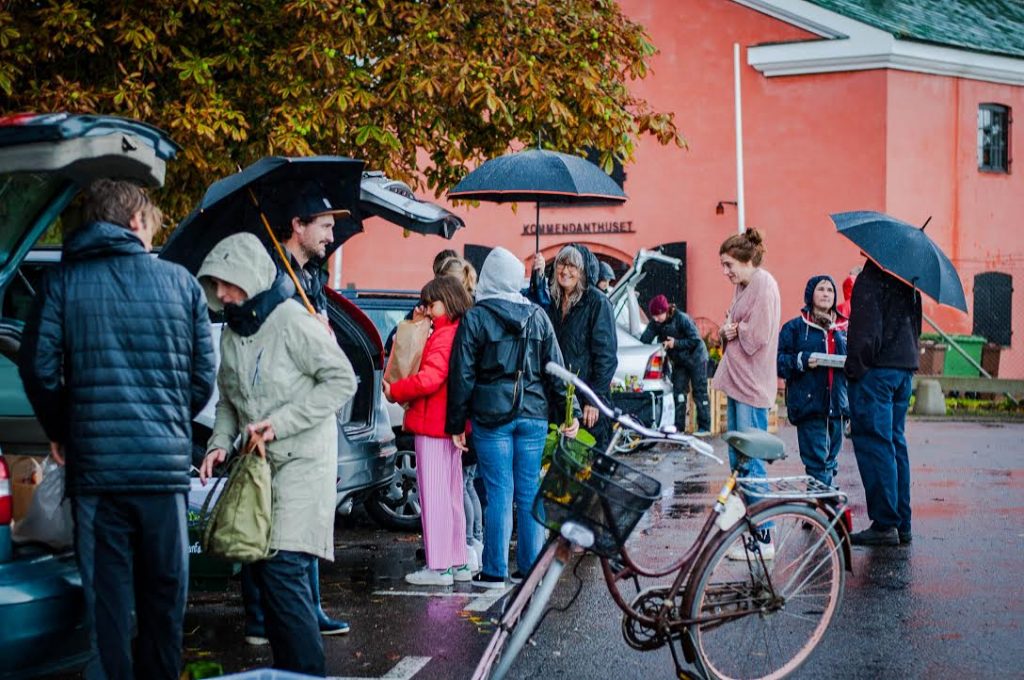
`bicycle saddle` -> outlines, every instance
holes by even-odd
[[[743,431],[727,431],[723,438],[728,444],[736,449],[743,455],[750,458],[771,462],[786,458],[785,447],[783,441],[777,437],[762,430],[750,429]]]

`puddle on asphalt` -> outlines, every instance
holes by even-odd
[[[673,482],[673,495],[680,496],[692,494],[706,494],[710,492],[710,485],[708,481],[704,480],[682,480]]]

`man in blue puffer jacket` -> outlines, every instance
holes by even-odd
[[[161,217],[144,190],[130,183],[99,180],[87,190],[84,226],[72,233],[63,245],[62,266],[46,273],[35,309],[26,324],[19,360],[20,375],[38,419],[51,442],[51,453],[58,463],[66,460],[66,486],[73,503],[76,528],[75,543],[85,596],[87,624],[92,626],[94,655],[86,667],[86,677],[176,679],[180,673],[183,619],[187,590],[186,498],[191,460],[191,422],[210,397],[216,372],[205,298],[200,285],[183,267],[153,258],[149,252]],[[134,662],[132,656],[132,605],[138,622]]]
[[[787,322],[780,331],[777,361],[778,376],[786,381],[786,402],[789,420],[798,428],[799,451],[807,474],[831,486],[836,473],[838,455],[843,439],[843,419],[850,417],[845,375],[842,370],[819,366],[811,354],[818,353],[846,355],[846,320],[836,309],[836,283],[828,275],[818,275],[810,278],[805,289],[804,306],[799,316]]]

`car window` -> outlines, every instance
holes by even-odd
[[[21,417],[33,415],[33,410],[28,400],[18,373],[18,368],[12,358],[0,353],[0,415]]]
[[[45,271],[54,266],[57,262],[41,264],[31,263],[23,264],[17,272],[11,282],[3,292],[2,308],[0,306],[0,316],[25,322],[31,309]]]
[[[0,267],[4,264],[12,254],[31,225],[64,187],[66,180],[51,174],[29,173],[9,173],[0,175]],[[48,234],[52,243],[53,236]]]
[[[371,309],[363,308],[364,313],[369,317],[377,329],[383,339],[388,338],[399,322],[403,320],[408,313],[408,310],[402,309]]]

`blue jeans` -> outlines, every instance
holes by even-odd
[[[806,474],[828,485],[832,485],[837,469],[837,460],[843,437],[843,425],[842,418],[813,417],[798,423],[797,428],[799,452],[805,468]]]
[[[463,467],[464,489],[464,506],[467,527],[466,534],[468,546],[473,539],[483,541],[483,518],[481,501],[476,489],[475,478],[477,474],[477,463]]]
[[[767,431],[768,425],[768,408],[760,408],[729,398],[727,398],[727,424],[728,430],[742,431],[752,429]],[[766,477],[765,462],[755,459],[747,459],[747,473],[742,476],[759,477]],[[738,452],[730,445],[729,450],[730,466],[736,468]]]
[[[326,675],[324,648],[316,615],[309,575],[311,564],[318,558],[305,553],[279,550],[271,558],[250,564],[251,573],[258,587],[265,620],[266,634],[272,649],[274,668],[321,677]]]
[[[518,525],[517,564],[520,571],[525,575],[540,554],[544,541],[545,529],[532,516],[531,509],[539,487],[541,471],[541,459],[548,428],[546,420],[539,419],[517,418],[510,423],[492,428],[473,423],[472,435],[478,458],[478,469],[486,490],[487,503],[484,513],[484,534],[483,573],[495,577],[508,576],[508,549],[511,536],[513,498],[516,504]]]
[[[886,530],[895,527],[902,531],[911,531],[910,482],[910,467],[904,428],[912,387],[912,370],[873,367],[859,380],[849,382],[848,388],[851,412],[851,433],[860,474],[865,491],[868,515],[876,529]]]
[[[727,430],[743,431],[753,429],[767,431],[769,408],[760,408],[729,398],[727,398]],[[767,477],[765,463],[758,459],[746,458],[746,471],[741,477]],[[729,445],[729,452],[730,464],[732,468],[736,467],[739,452]],[[748,505],[758,502],[762,498],[746,496],[745,500]],[[764,532],[774,525],[769,521],[757,527]],[[767,541],[766,532],[763,541]]]

